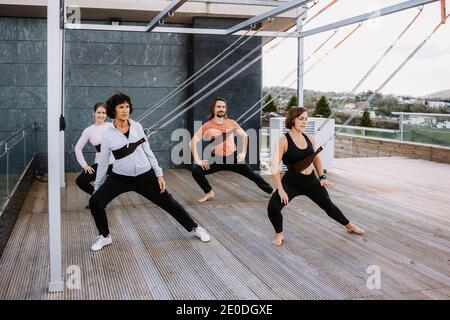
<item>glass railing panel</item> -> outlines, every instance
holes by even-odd
[[[9,179],[10,193],[18,181],[25,167],[24,160],[24,139],[20,137],[20,140],[16,141],[11,147],[8,152],[9,155],[8,160],[9,160],[8,165],[8,172],[7,172]]]
[[[3,207],[3,206],[6,201],[8,197],[8,183],[7,178],[8,180],[7,169],[7,155],[2,153],[5,151],[1,149],[0,154],[0,208]]]

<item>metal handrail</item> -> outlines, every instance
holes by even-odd
[[[401,112],[392,112],[393,115],[399,115],[400,138],[400,142],[404,140],[404,128],[403,124],[404,116],[418,116],[437,117],[450,117],[450,114],[429,113],[419,113]]]
[[[345,129],[361,130],[379,132],[395,133],[399,133],[401,131],[399,130],[392,129],[378,128],[371,127],[353,126],[344,126],[337,124],[334,126],[339,128],[342,127]]]
[[[25,130],[26,130],[31,127],[35,130],[36,124],[35,122],[32,123],[20,129],[15,132],[10,136],[6,139],[0,142],[0,145],[2,145],[13,139],[15,137],[20,134]]]
[[[393,112],[390,114],[397,115],[415,116],[426,116],[443,117],[450,117],[450,114],[432,113],[421,113],[403,112]]]
[[[27,151],[26,138],[28,134],[27,130],[31,128],[30,133],[36,133],[36,123],[35,122],[23,127],[12,134],[6,139],[0,142],[0,146],[4,144],[4,153],[0,154],[0,158],[6,155],[6,198],[7,200],[4,204],[0,203],[0,216],[3,211],[4,207],[9,200],[13,191],[17,186],[18,181],[15,186],[11,186],[9,176],[10,162],[10,158],[9,154],[12,149],[21,142],[23,141],[23,164],[24,170],[29,166],[32,160],[36,154],[35,149],[36,141],[36,135],[34,135],[32,149],[32,157],[30,161],[27,157]],[[15,141],[10,143],[10,141],[17,137],[17,136],[21,135],[21,138]]]

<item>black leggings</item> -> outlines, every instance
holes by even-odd
[[[219,163],[215,162],[211,164],[209,170],[204,170],[200,165],[194,165],[192,169],[192,174],[195,180],[200,186],[205,193],[211,192],[212,188],[205,176],[219,171],[226,170],[235,172],[243,176],[256,183],[260,189],[269,194],[273,193],[273,189],[270,184],[265,181],[259,174],[254,172],[251,168],[246,162],[240,163],[237,162],[237,156],[236,152],[231,155],[227,157],[218,158],[220,162]]]
[[[282,178],[282,184],[284,189],[287,194],[290,201],[300,195],[304,195],[308,197],[327,213],[327,215],[338,222],[343,225],[347,225],[349,221],[337,207],[332,202],[326,189],[320,183],[314,172],[309,175],[304,175],[300,173],[293,173],[288,171]],[[283,227],[282,223],[283,219],[281,212],[285,205],[281,201],[278,191],[275,191],[270,200],[268,206],[268,216],[273,225],[276,232],[279,233],[283,231]]]
[[[107,217],[105,209],[108,204],[116,197],[125,192],[134,191],[140,194],[154,203],[174,217],[187,231],[192,231],[197,225],[189,214],[172,196],[167,190],[161,194],[158,182],[153,169],[135,177],[118,175],[112,172],[107,178],[105,182],[91,197],[89,203],[90,209],[98,229],[99,233],[105,237],[109,235],[109,231]]]
[[[91,166],[95,171],[95,172],[91,174],[87,173],[83,169],[79,176],[77,177],[76,182],[77,185],[80,189],[89,194],[92,195],[94,191],[94,187],[92,186],[91,182],[95,181],[98,164],[96,163]],[[111,173],[112,167],[112,165],[113,164],[109,165],[107,173]]]

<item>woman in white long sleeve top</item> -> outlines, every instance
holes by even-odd
[[[77,160],[83,170],[76,180],[78,187],[88,194],[92,195],[94,191],[94,187],[91,184],[95,179],[101,147],[101,136],[107,127],[112,125],[109,123],[105,122],[106,116],[106,104],[102,102],[95,105],[93,115],[96,123],[88,127],[84,130],[75,147],[75,152]],[[88,142],[92,144],[96,149],[95,160],[93,165],[88,165],[83,155],[83,149]]]
[[[99,158],[95,187],[95,191],[89,202],[90,209],[99,233],[91,248],[94,252],[112,243],[105,207],[114,199],[124,192],[135,191],[154,203],[174,217],[187,231],[196,236],[205,243],[211,239],[208,233],[195,222],[190,215],[172,196],[166,189],[163,173],[150,147],[143,129],[139,123],[128,118],[132,110],[131,98],[124,94],[119,92],[107,100],[107,115],[114,120],[113,124],[104,131],[101,142],[102,146]],[[109,159],[111,152],[115,158],[111,173],[106,177]]]

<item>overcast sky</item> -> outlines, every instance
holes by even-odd
[[[304,76],[304,89],[327,91],[350,91],[417,13],[418,9],[414,8],[402,12],[366,21],[362,27],[340,47]],[[450,20],[437,31],[421,50],[381,92],[385,94],[404,94],[418,96],[429,94],[437,91],[450,89]],[[361,87],[359,91],[376,89],[424,38],[430,33],[440,20],[440,1],[425,6],[421,15],[409,31]],[[265,86],[276,86],[292,70],[296,68],[297,50],[297,40],[287,39],[277,48],[263,55],[263,82]],[[339,0],[336,4],[305,26],[305,30],[337,21],[346,18],[405,1],[381,0]],[[305,69],[322,56],[355,26],[351,25],[343,28],[316,54],[305,64]],[[331,31],[305,38],[305,58],[309,55],[318,45],[331,35]],[[331,1],[322,0],[309,12],[311,16]],[[288,85],[296,78],[291,78],[280,85]],[[265,52],[272,46],[273,42],[265,47]],[[447,0],[447,11],[450,7],[450,0]]]

